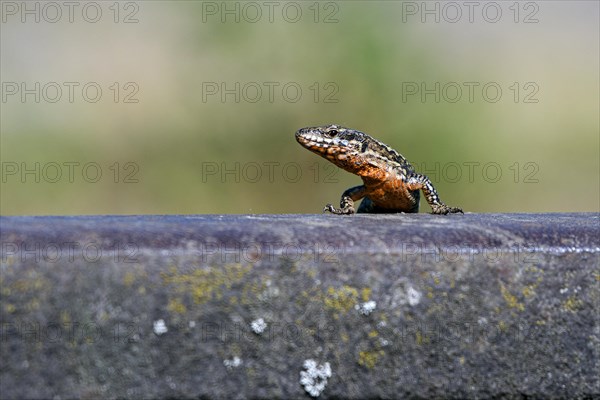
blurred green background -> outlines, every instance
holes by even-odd
[[[319,213],[325,203],[337,203],[344,189],[360,183],[360,178],[339,170],[295,143],[294,132],[301,127],[334,123],[366,132],[395,148],[432,179],[445,203],[474,212],[543,212],[600,211],[599,74],[599,3],[590,1],[506,2],[476,2],[472,12],[459,1],[458,8],[439,2],[354,1],[350,2],[251,2],[142,1],[136,2],[99,2],[101,13],[81,2],[70,12],[30,3],[33,14],[23,14],[22,2],[3,2],[0,44],[2,89],[0,153],[2,162],[1,215],[89,214],[302,213]],[[420,212],[431,211],[423,200]]]

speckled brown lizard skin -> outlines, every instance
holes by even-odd
[[[363,185],[350,188],[342,194],[339,209],[328,203],[323,210],[336,214],[373,213],[417,213],[419,208],[420,190],[424,191],[424,195],[434,214],[463,213],[460,208],[448,206],[441,201],[429,178],[424,175],[416,173],[410,163],[400,154],[392,148],[362,132],[335,125],[324,126],[303,128],[297,131],[295,135],[297,141],[304,147],[328,160],[343,169],[362,178]],[[354,207],[354,202],[363,199],[357,211]]]

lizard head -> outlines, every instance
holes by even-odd
[[[311,127],[303,128],[297,131],[295,135],[296,139],[302,146],[315,153],[327,159],[339,167],[351,172],[360,166],[363,153],[365,152],[369,143],[369,137],[364,133],[337,125],[326,125],[328,126]]]

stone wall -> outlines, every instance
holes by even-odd
[[[92,217],[1,217],[0,397],[5,398],[266,398],[324,398],[537,397],[570,398],[600,395],[599,266],[600,245],[599,214],[353,215],[104,216]]]

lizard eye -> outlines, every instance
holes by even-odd
[[[338,133],[339,132],[335,129],[332,129],[327,131],[327,135],[330,137],[335,137]]]

